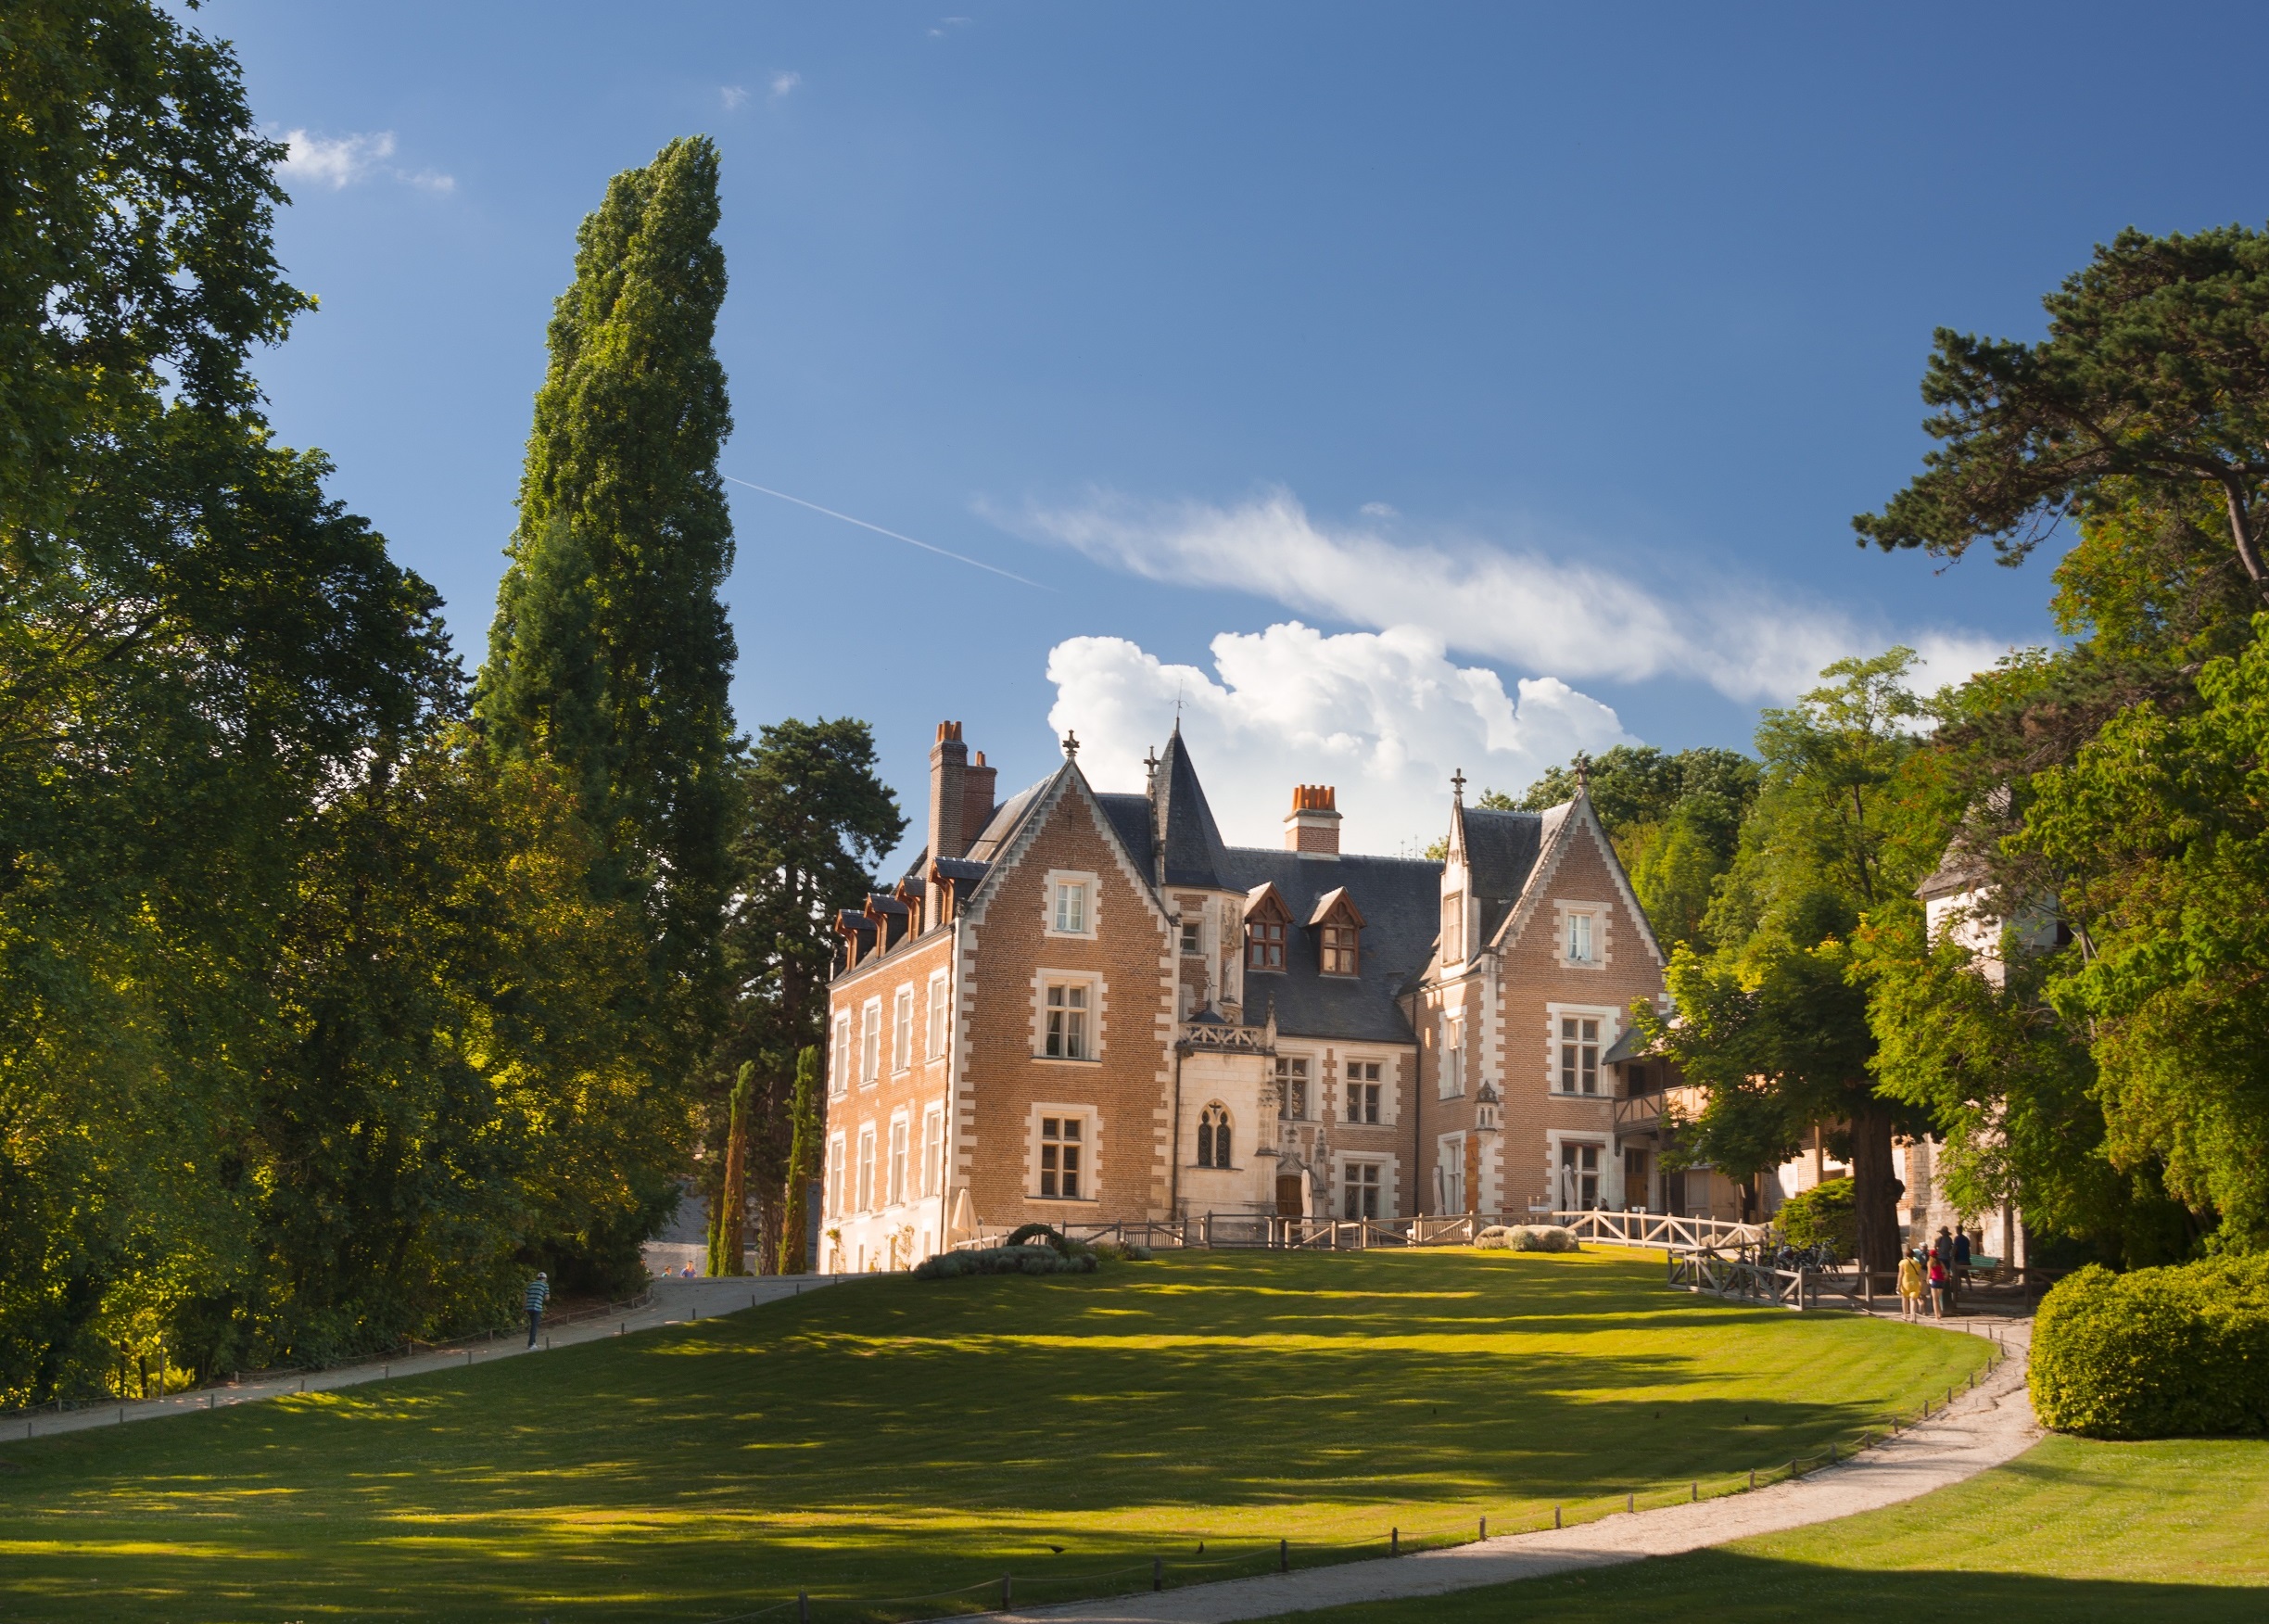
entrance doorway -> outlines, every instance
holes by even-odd
[[[1650,1154],[1646,1149],[1626,1148],[1624,1158],[1623,1204],[1627,1207],[1651,1208],[1654,1204],[1650,1198]]]
[[[1305,1216],[1301,1174],[1278,1174],[1276,1180],[1276,1212],[1279,1217],[1296,1218]]]

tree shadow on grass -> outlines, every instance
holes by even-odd
[[[1771,1465],[1872,1419],[1876,1394],[1846,1366],[1803,1371],[1798,1351],[1858,1345],[1769,1312],[1664,1313],[1660,1288],[1633,1267],[1541,1270],[1431,1259],[1188,1259],[1077,1278],[860,1282],[701,1325],[395,1385],[52,1440],[28,1473],[0,1484],[0,1536],[17,1541],[0,1599],[74,1598],[63,1611],[9,1608],[23,1618],[361,1615],[600,1617],[611,1609],[692,1618],[796,1589],[881,1596],[933,1590],[1058,1555],[1095,1567],[1219,1539],[1325,1544],[1487,1513],[1501,1529],[1540,1511]]]
[[[2038,1620],[2068,1624],[2207,1624],[2269,1618],[2269,1592],[2251,1588],[1958,1570],[1862,1570],[1711,1551],[1415,1600],[1370,1604],[1297,1615],[1301,1624],[1519,1624],[1533,1620],[1569,1624],[1692,1624],[1698,1619],[1739,1618],[1742,1624],[1815,1624],[1825,1616],[1842,1624],[1916,1624],[1920,1621],[1987,1624]]]

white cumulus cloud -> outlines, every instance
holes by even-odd
[[[800,72],[789,70],[775,73],[770,80],[769,88],[770,99],[777,101],[787,96],[798,88],[803,82]]]
[[[1296,782],[1336,784],[1346,850],[1411,855],[1446,832],[1451,773],[1463,768],[1476,795],[1484,785],[1517,793],[1552,764],[1629,740],[1612,708],[1550,677],[1521,680],[1510,694],[1494,670],[1453,664],[1439,633],[1412,625],[1331,636],[1294,620],[1252,634],[1223,633],[1211,642],[1213,670],[1165,663],[1130,641],[1113,637],[1070,638],[1051,650],[1046,672],[1058,693],[1048,719],[1056,733],[1077,732],[1082,768],[1099,789],[1138,791],[1145,785],[1144,755],[1166,740],[1180,703],[1180,724],[1225,838],[1234,844],[1274,845]]]
[[[1242,504],[1144,503],[1103,494],[1075,507],[1034,508],[1004,523],[1075,549],[1096,562],[1153,580],[1247,591],[1299,611],[1375,628],[1426,628],[1450,648],[1578,679],[1698,679],[1737,701],[1785,700],[1815,684],[1819,668],[1835,659],[1906,641],[1920,653],[1924,689],[1989,666],[2006,646],[1961,630],[1915,629],[1903,634],[1756,584],[1730,583],[1706,590],[1653,589],[1626,572],[1600,568],[1540,548],[1515,549],[1467,540],[1401,542],[1365,526],[1336,527],[1313,519],[1291,492],[1277,488]]]
[[[396,136],[389,131],[326,137],[298,128],[282,133],[289,153],[278,169],[287,185],[326,186],[336,191],[372,178],[384,178],[428,191],[445,193],[454,190],[454,177],[431,171],[409,171],[388,163],[397,149]]]

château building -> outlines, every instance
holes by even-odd
[[[831,988],[822,1267],[902,1268],[971,1234],[1033,1222],[1074,1225],[1251,1213],[1352,1218],[1602,1207],[1708,1208],[1707,1175],[1660,1169],[1662,1068],[1628,1039],[1632,1002],[1663,998],[1664,957],[1585,793],[1542,813],[1471,808],[1453,780],[1442,861],[1345,852],[1333,787],[1294,786],[1279,848],[1232,847],[1222,837],[1178,726],[1137,793],[1097,793],[1080,769],[1073,738],[1052,776],[998,802],[995,772],[947,721],[932,749],[925,849],[892,890],[837,918],[843,955]]]

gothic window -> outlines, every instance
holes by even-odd
[[[1561,1019],[1560,1070],[1560,1092],[1570,1094],[1597,1095],[1601,1021],[1597,1018],[1570,1016]]]
[[[1218,1101],[1208,1106],[1200,1115],[1198,1140],[1198,1164],[1202,1167],[1227,1168],[1232,1166],[1233,1139],[1231,1123],[1225,1107]]]

